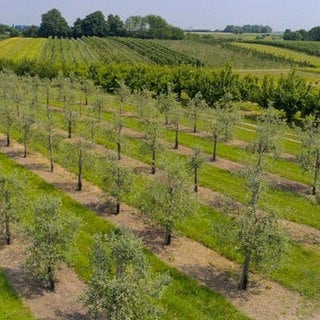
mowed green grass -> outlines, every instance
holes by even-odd
[[[4,40],[0,41],[0,58],[3,58],[15,61],[26,59],[31,60],[36,60],[39,56],[47,40],[42,38],[11,38]]]
[[[3,271],[0,268],[0,320],[35,320],[30,311],[26,306],[24,306],[21,300],[14,291],[10,284],[8,282]]]

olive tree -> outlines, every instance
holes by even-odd
[[[320,165],[320,128],[318,120],[311,116],[304,120],[303,129],[298,129],[298,137],[301,142],[301,148],[298,153],[297,158],[300,164],[304,170],[310,171],[314,172],[313,173],[312,196],[317,194],[318,180]]]
[[[200,116],[204,114],[208,106],[201,93],[202,92],[198,92],[190,102],[189,102],[187,110],[187,116],[193,120],[193,133],[197,133],[197,123]]]
[[[27,267],[35,277],[43,281],[48,281],[50,286],[51,291],[55,291],[56,272],[59,267],[67,258],[66,254],[67,250],[71,245],[79,224],[79,220],[75,217],[71,217],[70,212],[68,215],[61,210],[61,200],[52,196],[41,196],[35,202],[32,216],[29,222],[25,224],[24,231],[26,237],[30,244],[27,249]]]
[[[115,231],[103,236],[96,236],[92,251],[91,260],[92,271],[87,289],[80,298],[92,319],[102,319],[118,320],[129,319],[134,320],[159,319],[163,315],[163,311],[159,306],[157,302],[162,295],[165,289],[169,284],[171,280],[168,274],[153,274],[150,269],[150,265],[144,254],[141,240],[124,228],[119,231]]]
[[[230,94],[226,94],[215,106],[211,111],[206,113],[204,118],[207,127],[210,132],[211,130],[213,143],[212,161],[216,161],[217,148],[217,144],[219,140],[224,141],[228,141],[232,138],[234,129],[241,119],[239,110],[232,105],[232,98]]]
[[[144,189],[138,197],[138,202],[137,206],[151,218],[164,227],[165,231],[164,245],[170,245],[171,241],[171,237],[175,224],[182,220],[189,215],[196,212],[196,203],[188,177],[185,168],[185,164],[180,162],[168,163],[168,162],[163,165],[163,171],[158,180],[154,179],[148,183],[146,185]]]
[[[4,174],[0,173],[0,218],[1,228],[3,225],[5,232],[5,236],[6,244],[10,246],[12,239],[11,225],[18,221],[20,216],[23,209],[23,197],[22,199],[23,192],[23,188],[22,177],[15,173],[9,174]]]
[[[120,208],[122,199],[124,195],[130,192],[133,180],[132,173],[130,169],[123,166],[120,162],[117,157],[110,156],[107,163],[105,167],[99,169],[103,171],[101,171],[101,175],[103,182],[103,188],[105,192],[113,197],[115,201],[115,205],[116,209],[115,213],[118,214],[120,213]]]
[[[204,157],[199,148],[195,148],[193,153],[191,157],[189,158],[188,165],[190,169],[194,171],[194,192],[198,192],[198,171],[204,162],[205,161]]]

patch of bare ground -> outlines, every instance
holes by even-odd
[[[240,310],[247,314],[250,318],[259,320],[290,319],[308,319],[305,315],[301,316],[299,311],[305,308],[305,302],[300,295],[288,290],[276,283],[266,280],[255,274],[250,274],[253,284],[247,292],[237,290],[237,275],[239,271],[239,266],[210,249],[195,241],[180,235],[174,235],[172,245],[168,247],[162,245],[163,231],[152,224],[146,224],[144,219],[134,209],[124,205],[119,215],[110,215],[110,208],[105,208],[101,205],[103,200],[102,192],[96,187],[86,182],[84,184],[84,191],[80,192],[75,191],[76,177],[57,165],[53,174],[48,171],[48,160],[38,154],[32,154],[26,159],[20,157],[22,146],[15,144],[9,148],[1,147],[0,151],[10,156],[48,182],[53,184],[82,204],[96,210],[103,216],[116,225],[123,225],[131,229],[141,236],[145,245],[151,249],[157,256],[171,265],[214,290],[222,293]],[[51,301],[51,307],[56,310],[66,304],[65,299]],[[66,313],[71,314],[78,313],[77,309]],[[40,307],[46,309],[46,302]],[[44,319],[52,319],[47,314]],[[39,298],[36,304],[42,303]],[[76,292],[81,291],[76,288]]]
[[[9,246],[2,247],[0,251],[0,266],[4,271],[8,280],[18,294],[29,308],[35,317],[40,320],[85,320],[89,319],[86,315],[81,305],[77,300],[80,293],[85,289],[85,285],[77,276],[74,271],[64,265],[57,273],[56,291],[52,292],[45,286],[41,283],[33,279],[25,267],[25,247],[17,241]]]

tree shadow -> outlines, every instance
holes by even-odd
[[[249,278],[249,285],[247,290],[242,290],[238,288],[238,283],[240,274],[240,270],[238,271],[231,268],[223,271],[219,270],[212,265],[206,266],[200,266],[197,264],[186,264],[179,267],[180,270],[190,276],[190,275],[211,289],[220,293],[226,296],[231,299],[242,299],[247,300],[251,294],[258,295],[262,292],[263,286],[255,280]]]
[[[71,320],[88,320],[91,318],[87,315],[77,311],[73,312],[63,312],[59,310],[56,310],[55,313],[58,319]]]

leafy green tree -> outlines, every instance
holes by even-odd
[[[106,33],[110,36],[124,36],[125,34],[125,30],[123,21],[122,21],[118,15],[114,15],[110,14],[107,19],[108,33]]]
[[[46,131],[48,139],[47,142],[47,148],[49,153],[50,165],[50,172],[54,172],[54,138],[54,131],[56,124],[54,116],[53,111],[50,107],[46,107],[46,116],[44,122],[42,123],[43,127]]]
[[[0,173],[0,225],[4,226],[6,243],[10,246],[12,239],[11,225],[19,220],[23,206],[22,192],[23,188],[23,179],[15,173],[9,174],[4,174]]]
[[[216,161],[217,148],[217,144],[220,138],[223,141],[229,141],[232,137],[235,126],[239,123],[241,118],[239,110],[232,105],[232,98],[230,94],[226,94],[223,99],[220,100],[212,110],[211,112],[206,114],[204,119],[208,128],[212,132],[213,146],[212,161]]]
[[[71,218],[61,211],[61,203],[60,199],[50,196],[42,196],[34,203],[34,212],[29,222],[25,226],[25,234],[30,244],[27,250],[27,266],[31,273],[40,280],[49,282],[51,291],[55,291],[56,272],[62,262],[67,260],[66,254],[67,250],[71,245],[79,224],[79,220],[74,217]]]
[[[316,195],[318,190],[318,181],[320,165],[320,129],[318,120],[311,116],[305,119],[303,129],[298,129],[298,136],[301,143],[301,147],[300,151],[297,156],[297,158],[303,169],[313,172],[313,176],[312,195]]]
[[[81,83],[81,89],[84,94],[85,102],[86,107],[88,104],[88,99],[90,95],[94,90],[94,84],[92,80],[88,79],[83,79]]]
[[[102,37],[106,36],[106,35],[108,31],[108,26],[104,16],[102,12],[100,11],[95,11],[84,18],[82,22],[82,31],[84,36],[95,36]]]
[[[195,148],[194,151],[193,155],[190,158],[188,162],[188,165],[190,169],[194,171],[194,191],[197,192],[198,192],[198,172],[205,160],[201,151],[199,148]]]
[[[54,8],[50,10],[46,13],[42,15],[42,19],[39,30],[39,36],[48,38],[49,36],[54,37],[59,37],[59,38],[63,37],[68,37],[71,33],[70,27],[69,27],[67,22],[62,16],[59,10],[58,10]]]
[[[22,30],[22,33],[23,37],[34,38],[36,38],[38,36],[39,32],[39,26],[33,25],[29,25],[31,26],[28,26]]]
[[[185,217],[196,212],[196,204],[185,169],[183,166],[185,164],[176,162],[177,163],[165,163],[163,173],[162,173],[159,181],[154,179],[148,183],[143,191],[138,198],[138,207],[150,217],[164,227],[165,231],[164,245],[170,245],[171,241],[171,237],[175,224],[182,220]]]
[[[201,115],[204,113],[208,106],[206,102],[203,98],[201,92],[198,92],[190,102],[188,105],[187,114],[188,117],[192,118],[194,122],[193,127],[193,132],[196,133],[197,131],[197,122]]]
[[[83,35],[83,29],[82,24],[83,26],[83,21],[79,18],[77,18],[72,28],[72,36],[75,38],[81,38]]]
[[[123,228],[120,232],[113,232],[107,235],[96,237],[92,252],[91,260],[92,272],[87,291],[82,295],[81,299],[89,314],[94,319],[102,319],[118,320],[129,319],[133,320],[158,319],[163,315],[163,311],[158,305],[157,301],[162,295],[166,286],[168,286],[171,280],[168,274],[153,275],[149,264],[145,257],[141,240]]]

